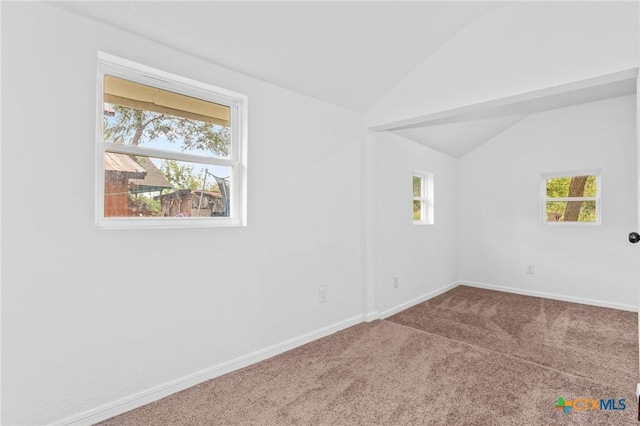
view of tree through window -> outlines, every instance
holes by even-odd
[[[104,91],[103,142],[113,146],[124,145],[143,148],[150,148],[149,155],[133,155],[110,148],[105,154],[105,217],[180,217],[229,216],[231,167],[218,164],[208,164],[204,159],[208,157],[228,159],[231,153],[230,107],[110,76],[104,76]]]
[[[414,174],[413,179],[413,220],[418,221],[423,220],[424,207],[423,194],[423,182],[424,178],[420,176],[415,176]]]
[[[415,172],[412,177],[413,185],[413,224],[433,224],[434,219],[433,190],[433,178],[431,173],[421,172]]]
[[[581,176],[568,176],[550,177],[546,178],[546,191],[545,210],[547,222],[580,222],[593,223],[598,221],[597,214],[597,202],[598,192],[596,175],[585,175]]]

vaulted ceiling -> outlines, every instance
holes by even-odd
[[[515,2],[466,1],[352,2],[281,2],[159,1],[113,1],[107,2],[53,2],[55,6],[124,30],[273,84],[364,114],[376,106],[398,87],[410,80],[416,69],[423,67],[476,22],[509,6]],[[458,158],[531,113],[521,108],[509,114],[491,114],[446,122],[435,120],[433,115],[408,123],[399,121],[380,127]],[[635,93],[635,81],[630,73],[626,87],[626,93]],[[574,96],[581,103],[586,99]]]

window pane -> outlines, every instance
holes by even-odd
[[[105,184],[104,217],[229,217],[231,167],[211,165],[116,153],[105,152]]]
[[[596,181],[595,176],[591,175],[592,176],[587,176],[586,183],[585,182],[584,196],[587,197],[595,197],[596,195]]]
[[[546,202],[546,218],[547,222],[596,222],[596,208],[595,201],[572,201],[568,202]]]
[[[111,76],[104,76],[104,100],[103,129],[105,142],[148,147],[176,152],[184,152],[197,155],[229,158],[231,153],[230,107],[180,94],[175,93]]]
[[[596,197],[596,180],[594,175],[590,175],[588,176],[572,176],[548,178],[546,181],[546,194],[548,198],[584,197]]]
[[[414,221],[418,221],[422,220],[423,214],[422,216],[423,202],[419,200],[414,200],[413,203],[413,219]]]
[[[416,197],[421,197],[422,195],[421,187],[422,183],[422,178],[418,176],[413,176],[413,196]]]

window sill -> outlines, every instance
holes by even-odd
[[[103,229],[156,229],[179,228],[209,228],[232,227],[242,227],[246,226],[246,222],[243,223],[242,219],[216,218],[207,219],[197,218],[127,218],[108,218],[98,219],[96,224],[98,228]]]

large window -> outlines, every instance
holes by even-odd
[[[567,223],[599,224],[601,220],[600,205],[600,171],[582,171],[578,172],[571,172],[543,174],[543,221],[550,224]]]
[[[433,175],[429,173],[418,172],[413,174],[413,220],[414,224],[434,224],[434,219],[433,185]]]
[[[99,57],[98,78],[98,139],[96,216],[98,225],[105,227],[173,227],[196,226],[238,226],[246,224],[246,97],[242,95],[101,53]]]

